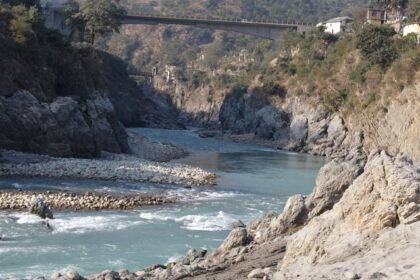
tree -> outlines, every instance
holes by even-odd
[[[95,39],[98,35],[101,36],[114,31],[119,32],[120,23],[120,18],[126,13],[123,9],[110,0],[87,0],[82,3],[80,9],[79,17],[84,21],[86,30],[90,36],[90,40],[92,44],[95,42]]]
[[[380,0],[381,5],[388,10],[391,10],[397,8],[404,8],[407,6],[408,0]]]
[[[37,7],[33,6],[29,8],[22,5],[5,5],[0,1],[0,32],[2,33],[11,39],[16,43],[22,45],[26,44],[31,37],[33,37],[33,25],[38,24],[39,16]]]
[[[410,0],[408,3],[407,11],[407,15],[409,19],[410,22],[419,22],[420,20],[420,0]]]
[[[357,48],[361,50],[363,56],[372,64],[378,64],[384,69],[388,67],[394,60],[398,58],[399,54],[398,49],[394,40],[393,41],[393,37],[396,33],[392,27],[386,26],[377,26],[367,25],[357,34],[356,39],[356,44]]]
[[[205,58],[205,62],[208,67],[212,69],[216,69],[219,65],[219,60],[223,57],[224,53],[224,45],[222,40],[218,40],[212,44],[207,50]]]
[[[40,2],[39,0],[2,0],[2,2],[13,6],[18,5],[24,5],[25,7],[38,6],[39,6]]]

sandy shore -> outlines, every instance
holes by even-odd
[[[5,210],[27,210],[30,206],[32,197],[41,195],[48,204],[53,210],[58,209],[62,210],[66,209],[77,210],[94,210],[117,209],[123,210],[136,208],[149,205],[159,205],[167,203],[173,203],[178,200],[174,197],[171,198],[158,195],[112,195],[101,193],[95,193],[91,192],[83,193],[78,193],[59,191],[47,191],[43,192],[27,191],[20,191],[0,190],[0,209]]]
[[[135,156],[125,155],[107,155],[105,159],[88,159],[60,158],[31,154],[22,153],[13,151],[2,151],[3,157],[3,163],[0,164],[0,176],[52,177],[53,178],[64,178],[62,177],[107,180],[122,180],[138,182],[144,182],[164,184],[171,184],[183,186],[196,186],[211,185],[215,184],[216,179],[216,175],[199,168],[189,166],[177,163],[159,163],[141,159]]]

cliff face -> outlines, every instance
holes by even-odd
[[[386,150],[392,155],[404,155],[415,160],[420,160],[420,143],[418,138],[420,134],[420,104],[419,100],[420,96],[420,79],[417,79],[417,83],[410,87],[405,89],[399,94],[391,99],[388,106],[384,109],[375,111],[373,110],[367,110],[361,114],[351,116],[348,121],[348,127],[352,130],[360,129],[364,134],[364,142],[367,150],[371,150],[377,148],[382,150]]]
[[[107,151],[117,153],[125,153],[129,152],[125,130],[117,118],[112,104],[106,96],[98,93],[90,95],[88,99],[82,100],[70,97],[57,97],[52,103],[42,103],[32,95],[29,91],[21,90],[8,97],[0,96],[0,128],[2,132],[0,136],[0,146],[7,149],[60,156],[75,156],[86,157],[99,156],[101,151]]]
[[[181,111],[180,120],[185,123],[220,129],[229,134],[253,134],[255,140],[264,140],[271,145],[284,149],[303,152],[331,157],[344,157],[354,145],[362,145],[366,151],[377,149],[385,150],[392,155],[405,155],[415,160],[420,159],[420,143],[416,140],[420,132],[420,106],[418,102],[420,91],[420,83],[416,82],[399,93],[385,100],[362,109],[344,112],[340,111],[334,112],[328,111],[317,96],[297,95],[294,88],[290,88],[290,94],[272,94],[264,90],[264,83],[257,77],[248,88],[241,91],[215,92],[211,103],[206,98],[210,89],[203,88],[190,93],[183,92],[179,86],[172,89],[172,96],[174,103]]]
[[[183,128],[176,121],[177,112],[165,96],[155,96],[141,90],[128,75],[125,63],[119,58],[98,50],[87,44],[72,44],[64,40],[61,34],[45,28],[41,19],[36,22],[30,20],[30,11],[24,8],[1,4],[0,33],[0,148],[58,156],[91,157],[99,156],[102,151],[117,153],[130,153],[124,125],[178,128]],[[25,23],[20,29],[13,27],[14,21],[21,21]]]

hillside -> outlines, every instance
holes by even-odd
[[[260,55],[270,50],[270,42],[238,34],[176,26],[122,26],[120,34],[114,34],[109,38],[97,45],[124,59],[133,68],[151,72],[153,67],[158,67],[162,72],[165,65],[177,65],[180,72],[185,72],[185,80],[191,79],[191,74],[186,73],[187,68],[196,65],[206,69],[221,66],[220,58],[224,56],[233,59],[245,48],[249,53]],[[124,0],[119,3],[130,13],[151,13],[201,15],[246,19],[251,20],[263,20],[270,19],[283,21],[302,22],[314,24],[332,17],[343,15],[357,14],[359,9],[365,5],[367,1],[268,1],[241,0],[217,1],[190,1],[186,0],[180,1],[138,1]]]
[[[294,0],[290,1],[280,0],[229,0],[225,1],[215,0],[201,0],[197,1],[187,0],[163,1],[165,0],[151,1],[146,0],[140,1],[122,0],[121,4],[130,8],[130,12],[156,12],[172,14],[189,14],[206,15],[220,17],[233,17],[251,20],[277,19],[287,21],[295,21],[311,23],[316,23],[323,20],[340,15],[349,15],[355,7],[362,5],[366,5],[369,1],[361,0],[328,0],[324,1],[316,0]]]
[[[27,8],[20,5],[11,6],[0,3],[0,122],[1,126],[0,143],[1,148],[63,156],[76,156],[87,157],[98,156],[102,150],[113,152],[129,152],[124,127],[120,121],[126,125],[145,126],[179,127],[174,119],[175,111],[168,102],[158,97],[148,96],[137,87],[136,83],[128,77],[125,63],[115,56],[96,50],[86,44],[71,44],[57,32],[44,27],[42,15],[35,7]]]
[[[282,48],[274,49],[268,40],[257,40],[252,37],[217,31],[216,32],[176,26],[131,26],[123,27],[121,34],[116,34],[104,42],[102,47],[125,59],[131,67],[150,71],[154,67],[158,68],[159,73],[154,82],[155,89],[166,92],[180,111],[179,120],[185,124],[223,130],[227,134],[245,135],[253,141],[265,141],[276,147],[330,156],[334,149],[328,146],[336,145],[329,140],[327,128],[336,113],[341,117],[335,123],[349,131],[350,124],[356,131],[362,131],[370,147],[387,147],[397,153],[402,149],[409,149],[413,141],[400,139],[404,134],[395,134],[388,128],[383,132],[380,123],[402,92],[415,92],[418,72],[418,49],[411,38],[402,39],[387,29],[361,31],[360,15],[355,22],[356,32],[372,39],[369,51],[358,45],[357,35],[338,37],[318,32],[305,38],[292,33],[284,35]],[[172,82],[163,79],[164,65],[175,65]],[[167,10],[168,4],[158,2],[154,10]],[[204,7],[197,2],[192,7],[209,11],[211,7]],[[403,137],[413,138],[416,131],[412,131]],[[402,140],[404,148],[396,144],[395,138]],[[383,137],[383,133],[393,133],[392,138]],[[365,124],[362,118],[368,118],[373,123]],[[234,9],[232,4],[225,9]],[[222,2],[226,5],[234,3]]]

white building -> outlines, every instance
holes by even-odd
[[[420,25],[419,23],[415,23],[413,24],[409,24],[403,27],[403,36],[407,36],[411,34],[413,34],[417,35],[417,43],[420,43]]]
[[[327,21],[323,22],[317,24],[317,27],[321,26],[325,27],[325,32],[333,34],[344,33],[351,32],[350,24],[353,20],[352,18],[348,17],[336,17],[338,18],[333,18]]]
[[[420,24],[418,23],[414,23],[416,24],[409,24],[405,26],[404,25],[403,32],[403,36],[406,36],[413,33],[418,35],[419,33],[420,35]]]

